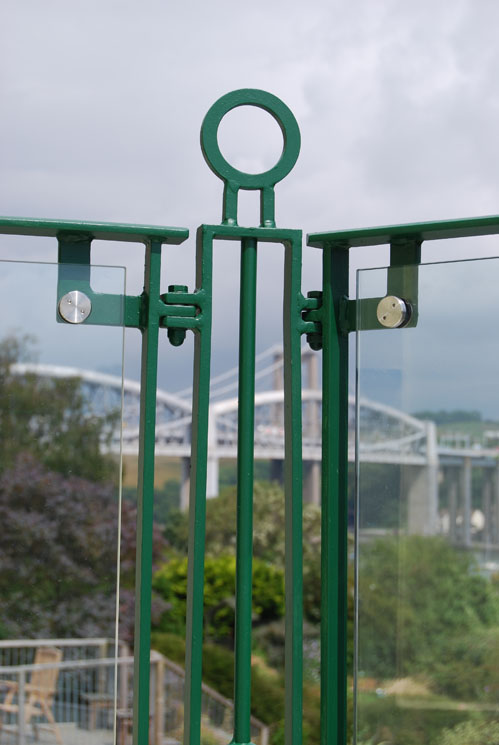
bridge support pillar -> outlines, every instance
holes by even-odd
[[[484,479],[482,489],[482,509],[484,518],[483,537],[482,537],[484,544],[490,544],[492,539],[492,482],[488,468],[485,468]]]
[[[321,501],[321,466],[320,461],[304,461],[304,474],[303,497],[304,502],[313,504],[319,506]]]
[[[465,546],[471,546],[471,528],[472,494],[472,472],[471,457],[464,457],[463,464],[461,471],[462,514],[462,539]]]
[[[217,415],[210,405],[208,431],[208,448],[207,467],[206,498],[212,498],[217,497],[219,493],[219,459],[217,451]]]
[[[217,497],[219,493],[219,461],[218,457],[209,455],[207,465],[207,489],[206,494],[207,498]]]
[[[430,535],[438,534],[438,468],[439,470],[436,431],[434,422],[427,422],[427,464],[424,466],[402,465],[402,480],[403,492],[407,493],[408,507],[408,530],[409,534]]]
[[[451,543],[455,543],[457,539],[457,526],[458,504],[458,482],[456,478],[455,469],[453,468],[449,468],[449,489],[448,498],[449,520],[449,539]]]
[[[191,461],[190,457],[181,457],[181,468],[180,491],[180,509],[185,512],[189,507],[190,485],[190,475]]]

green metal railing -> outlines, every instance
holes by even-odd
[[[139,486],[137,528],[134,705],[134,745],[148,743],[154,462],[158,340],[163,328],[174,347],[183,343],[187,329],[195,334],[188,576],[185,707],[185,743],[200,745],[203,623],[203,588],[212,308],[213,243],[217,239],[241,244],[238,429],[234,744],[245,745],[250,742],[252,591],[252,533],[256,287],[258,251],[281,243],[285,248],[283,322],[284,368],[286,562],[285,566],[286,626],[286,662],[285,745],[302,744],[302,421],[301,336],[306,335],[311,348],[323,351],[322,473],[321,744],[342,745],[346,744],[347,544],[348,336],[357,326],[356,302],[348,299],[349,249],[356,246],[391,245],[391,262],[387,292],[405,298],[414,310],[409,323],[417,324],[417,271],[422,241],[499,233],[498,217],[313,234],[308,243],[323,250],[323,287],[304,296],[301,290],[302,232],[275,227],[274,188],[294,167],[300,148],[300,133],[294,116],[280,99],[260,90],[239,90],[221,97],[207,113],[201,129],[201,146],[209,166],[224,182],[223,215],[220,225],[201,225],[197,234],[195,291],[176,285],[161,293],[160,276],[163,245],[183,243],[188,237],[187,229],[149,226],[9,218],[0,218],[0,233],[56,238],[59,249],[59,281],[55,307],[66,292],[76,290],[85,293],[92,303],[92,312],[85,324],[120,324],[140,330],[142,338]],[[263,174],[246,174],[231,167],[220,152],[216,133],[225,113],[240,105],[253,105],[268,111],[279,123],[285,142],[280,162]],[[144,290],[141,295],[121,297],[96,293],[91,288],[91,241],[110,240],[145,244]],[[239,227],[237,219],[238,190],[260,190],[260,227]],[[380,298],[365,300],[369,328],[379,327],[375,311]],[[74,265],[87,267],[89,271],[72,271]]]

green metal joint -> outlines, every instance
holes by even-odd
[[[306,340],[312,350],[317,351],[322,349],[322,291],[311,291],[307,293],[307,298],[302,297],[302,318],[301,333],[306,334]]]
[[[201,227],[203,234],[207,240],[233,240],[239,242],[245,238],[254,238],[260,243],[272,243],[281,244],[288,248],[299,245],[301,249],[302,230],[270,227],[247,227],[235,225],[221,224],[223,225],[203,224]]]
[[[169,285],[168,292],[161,295],[159,312],[160,318],[160,327],[168,329],[168,339],[173,346],[179,346],[185,341],[187,329],[195,330],[201,327],[203,322],[203,307],[205,300],[205,294],[201,292],[189,293],[186,285]]]

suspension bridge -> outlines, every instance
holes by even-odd
[[[481,469],[481,487],[480,506],[482,527],[478,526],[481,548],[499,549],[499,463],[497,450],[438,443],[435,423],[420,420],[404,412],[376,401],[361,398],[356,406],[355,396],[349,396],[349,462],[355,462],[355,424],[357,415],[360,464],[370,463],[400,466],[400,490],[407,498],[407,525],[409,532],[430,535],[444,532],[455,542],[472,548],[476,541],[477,526],[473,523],[472,482],[473,469]],[[122,410],[123,429],[117,428],[112,438],[111,451],[128,455],[138,454],[140,385],[136,381],[92,371],[46,364],[19,363],[12,366],[12,371],[20,375],[33,374],[53,378],[78,378],[81,382],[89,413],[95,416]],[[271,478],[282,481],[284,454],[284,425],[283,356],[282,347],[272,346],[257,356],[255,408],[255,458],[271,462]],[[211,379],[210,398],[207,498],[217,496],[219,489],[219,464],[221,459],[235,459],[237,451],[238,368],[234,367]],[[156,455],[181,459],[181,508],[188,508],[191,443],[191,387],[174,393],[159,389],[157,395]],[[302,358],[304,386],[302,399],[304,482],[304,500],[320,504],[321,419],[322,412],[318,353],[303,347]],[[442,509],[441,483],[446,483],[445,509]]]

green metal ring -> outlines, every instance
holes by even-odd
[[[244,189],[260,189],[273,186],[285,177],[292,169],[299,155],[301,138],[298,124],[291,110],[277,97],[265,91],[256,89],[240,89],[224,95],[214,103],[205,116],[201,129],[201,147],[206,161],[211,170],[222,179]],[[273,116],[282,131],[284,142],[281,157],[274,167],[262,173],[254,174],[243,172],[231,166],[222,155],[218,143],[218,128],[223,117],[235,107],[250,105],[263,109]]]

